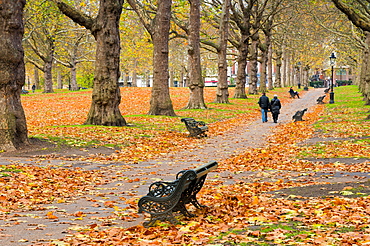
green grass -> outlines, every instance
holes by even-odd
[[[4,165],[0,166],[0,177],[7,177],[12,176],[12,173],[18,173],[22,172],[22,170],[14,167],[15,166],[9,165]]]
[[[350,86],[344,86],[335,88],[335,99],[333,104],[325,104],[325,112],[317,122],[313,125],[318,137],[323,139],[322,141],[315,144],[306,149],[302,146],[302,150],[297,156],[301,158],[324,156],[326,152],[333,148],[337,148],[337,158],[348,158],[352,157],[369,158],[369,156],[356,155],[356,151],[353,151],[353,156],[346,155],[341,157],[341,149],[347,149],[350,144],[353,148],[355,145],[366,148],[369,148],[370,144],[370,139],[365,137],[370,137],[370,121],[366,119],[370,111],[370,106],[364,105],[363,96],[359,92],[357,86],[352,85]],[[329,137],[337,138],[336,142],[324,140]]]

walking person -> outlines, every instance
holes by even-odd
[[[259,99],[258,103],[261,109],[262,118],[262,122],[264,123],[268,121],[267,113],[270,107],[270,103],[269,99],[266,95],[264,91]]]
[[[274,97],[271,101],[270,104],[272,116],[274,123],[277,123],[279,114],[280,114],[281,104],[280,100],[279,100],[277,95],[274,95]]]
[[[34,83],[32,86],[32,92],[34,93],[36,89],[36,85]]]

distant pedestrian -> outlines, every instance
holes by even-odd
[[[291,86],[289,92],[292,98],[295,98],[296,95],[298,99],[299,97],[300,99],[298,91],[294,91],[292,87]]]
[[[274,95],[274,97],[271,101],[270,104],[272,116],[274,123],[277,123],[279,114],[280,114],[281,104],[280,100],[279,100],[277,95]]]
[[[36,89],[36,85],[34,83],[32,86],[32,92],[34,93]]]
[[[261,109],[262,119],[262,121],[263,123],[268,121],[267,113],[270,107],[270,103],[269,99],[266,95],[264,91],[259,99],[258,103]]]

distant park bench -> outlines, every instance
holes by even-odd
[[[324,96],[320,96],[317,100],[317,103],[320,104],[324,104],[324,102],[323,101],[326,96],[327,95],[322,95]]]
[[[324,91],[324,93],[328,93],[330,89],[331,88],[326,88]]]
[[[293,122],[299,121],[303,121],[302,116],[303,118],[304,113],[307,111],[307,107],[306,109],[302,110],[296,112],[294,116],[291,118],[295,121]]]
[[[174,217],[173,212],[179,212],[188,217],[193,217],[195,216],[188,211],[185,205],[192,203],[198,209],[206,206],[202,205],[197,201],[196,196],[201,189],[205,181],[207,174],[217,168],[218,164],[217,162],[213,161],[194,169],[180,171],[176,176],[176,180],[172,182],[159,181],[150,185],[148,194],[140,199],[138,203],[139,213],[145,212],[151,215],[150,221],[143,223],[144,227],[148,227],[153,226],[156,221],[168,221],[174,224],[178,223],[177,219]]]
[[[197,121],[192,118],[182,118],[181,121],[184,122],[186,127],[189,132],[189,136],[192,137],[199,137],[197,138],[203,137],[207,137],[206,131],[208,131],[208,127],[206,125],[203,121]]]

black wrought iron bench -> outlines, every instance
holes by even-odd
[[[307,110],[307,108],[303,109],[305,110],[300,110],[295,113],[295,115],[293,115],[292,120],[293,118],[294,122],[299,121],[303,121],[302,117],[303,117],[304,114]]]
[[[317,100],[317,103],[320,104],[324,104],[324,102],[323,101],[326,96],[327,95],[322,95],[324,96],[320,96]]]
[[[176,176],[176,180],[172,182],[160,181],[154,183],[150,185],[148,194],[140,199],[138,203],[139,213],[145,212],[151,215],[150,221],[142,223],[146,227],[153,226],[156,221],[168,221],[175,225],[178,221],[174,216],[172,212],[179,212],[187,217],[191,217],[195,216],[188,211],[185,205],[192,203],[197,208],[207,207],[198,203],[196,196],[201,189],[209,172],[215,170],[219,166],[217,162],[213,161],[194,169],[180,171]]]
[[[329,93],[330,88],[326,88],[324,91],[324,93]]]
[[[189,136],[192,137],[196,137],[200,138],[201,137],[207,137],[207,136],[206,132],[208,131],[208,127],[206,125],[203,121],[197,121],[192,118],[182,118],[181,121],[184,122],[186,127],[189,132]]]

